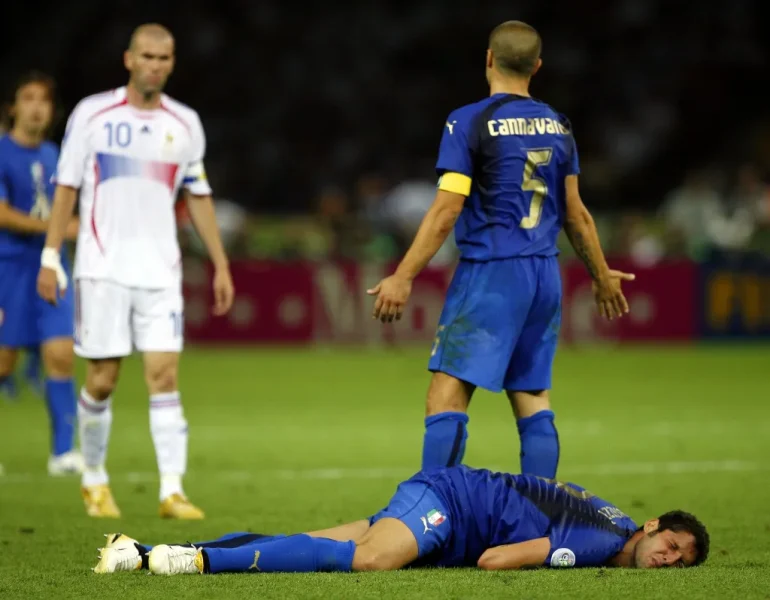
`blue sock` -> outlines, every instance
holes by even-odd
[[[24,371],[27,381],[34,385],[39,384],[41,371],[40,370],[41,364],[39,347],[38,347],[28,349],[27,354],[27,359]]]
[[[525,418],[519,419],[517,423],[520,437],[521,452],[520,457],[522,474],[533,475],[551,479],[555,478],[557,470],[560,452],[558,435],[554,423],[554,413],[549,410],[544,410]]]
[[[469,418],[466,413],[458,412],[444,412],[426,418],[422,460],[422,470],[459,465],[463,460],[467,438],[467,425]]]
[[[264,542],[260,541],[235,548],[207,548],[203,550],[205,568],[207,573],[240,572],[286,572],[297,573],[320,572],[348,572],[352,570],[352,564],[356,546],[354,541],[340,542],[323,538],[314,538],[304,534],[300,534]]]
[[[48,378],[45,383],[45,395],[48,407],[52,434],[52,453],[57,456],[73,449],[76,414],[76,392],[73,378],[56,380]]]
[[[171,545],[178,545],[193,546],[197,548],[235,548],[257,542],[263,543],[286,537],[285,535],[271,535],[243,532],[237,532],[228,534],[211,541],[175,544]],[[148,552],[152,550],[153,546],[144,544],[138,544],[144,552]]]

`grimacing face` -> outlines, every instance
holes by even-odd
[[[646,523],[644,528],[645,534],[637,543],[634,549],[633,560],[635,568],[682,568],[693,564],[697,554],[695,539],[692,533],[685,531],[675,532],[671,530],[658,531],[657,519]]]
[[[15,126],[30,134],[40,135],[50,126],[53,116],[54,109],[49,87],[43,83],[34,81],[24,85],[17,90],[12,110]]]
[[[126,51],[124,58],[125,65],[130,74],[131,82],[140,93],[147,95],[161,92],[173,70],[174,64],[174,40],[170,37],[160,37],[148,35],[139,35],[130,49]]]

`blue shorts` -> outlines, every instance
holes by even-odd
[[[411,530],[418,544],[418,558],[422,558],[439,550],[448,543],[452,530],[452,525],[449,520],[448,511],[444,504],[427,484],[414,481],[407,481],[400,484],[386,508],[370,518],[370,526],[384,518],[393,518],[402,522]]]
[[[557,257],[522,257],[483,262],[460,261],[448,290],[429,364],[429,371],[441,372],[494,392],[505,390],[524,391],[550,389],[553,362],[559,337],[562,291],[560,269]]]
[[[71,278],[64,297],[60,298],[57,305],[53,306],[44,301],[37,293],[37,280],[39,269],[39,258],[33,261],[26,257],[22,259],[0,258],[0,347],[20,348],[37,346],[51,339],[62,337],[72,338],[74,334],[74,296]]]

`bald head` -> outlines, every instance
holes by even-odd
[[[139,26],[134,30],[130,39],[129,50],[135,51],[140,43],[145,40],[160,43],[169,41],[173,44],[174,40],[173,36],[167,28],[157,23],[148,23]]]
[[[174,38],[168,29],[159,24],[152,23],[139,26],[132,34],[129,47],[124,53],[124,64],[130,75],[129,87],[142,94],[144,106],[155,106],[159,101],[160,95],[174,67]]]
[[[490,35],[489,45],[496,67],[505,75],[519,77],[530,77],[538,68],[542,44],[540,36],[534,28],[527,24],[520,21],[507,21],[497,26]]]

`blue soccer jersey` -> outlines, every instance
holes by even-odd
[[[448,290],[428,368],[434,372],[441,372],[495,392],[550,389],[561,320],[561,282],[556,241],[565,219],[565,177],[579,174],[578,151],[567,121],[546,104],[525,96],[498,94],[451,112],[444,129],[436,167],[440,177],[438,188],[467,196],[454,230],[461,260]]]
[[[546,104],[531,98],[510,94],[496,94],[479,102],[459,108],[449,115],[441,141],[436,168],[440,177],[439,188],[466,194],[467,199],[455,228],[455,236],[462,259],[479,261],[526,256],[552,256],[557,254],[556,240],[563,223],[565,200],[564,177],[579,174],[579,163],[576,145],[567,121]]]
[[[604,565],[622,550],[625,544],[638,528],[634,521],[612,504],[571,483],[563,483],[531,476],[506,474],[459,466],[421,472],[402,484],[388,507],[373,518],[393,517],[403,521],[415,533],[420,551],[418,563],[449,567],[474,566],[488,548],[548,537],[552,548],[543,565],[557,567],[579,567]]]
[[[55,171],[58,159],[58,150],[55,144],[46,141],[37,147],[27,147],[19,145],[10,135],[0,136],[0,202],[6,202],[14,209],[26,214],[45,220],[49,217],[54,188],[51,178]],[[32,257],[39,261],[41,251],[44,245],[45,235],[28,235],[0,229],[0,257]]]
[[[40,256],[45,240],[45,234],[26,234],[0,229],[0,346],[16,348],[35,346],[47,340],[60,337],[72,337],[74,333],[74,299],[71,285],[56,306],[49,305],[37,295],[36,283],[40,265]],[[58,150],[54,144],[45,142],[36,147],[21,146],[8,135],[0,137],[0,202],[6,202],[12,209],[43,220],[49,219],[54,188],[51,178],[57,166]]]

